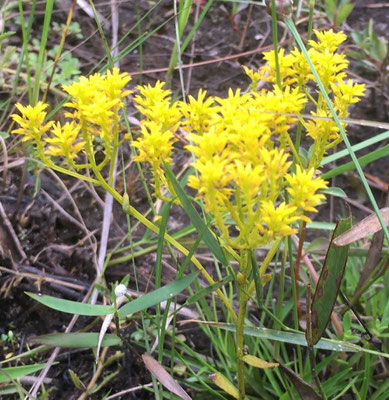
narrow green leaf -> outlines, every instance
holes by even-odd
[[[280,342],[308,347],[304,332],[288,332],[262,328],[244,327],[244,335]],[[363,352],[387,358],[389,359],[389,353],[385,353],[360,346],[355,344],[342,341],[327,339],[321,339],[313,348],[324,350],[339,352]],[[236,331],[235,325],[215,322],[213,323],[207,323],[207,325],[214,326],[218,328],[233,332]]]
[[[63,312],[73,314],[83,315],[88,316],[95,316],[106,315],[110,314],[114,312],[114,306],[96,305],[76,302],[45,295],[39,295],[29,292],[24,292],[29,296],[40,303],[45,305],[50,308]]]
[[[82,333],[61,333],[51,334],[39,336],[32,338],[34,342],[47,345],[58,347],[77,348],[84,348],[97,347],[98,341],[99,333],[89,332]],[[102,346],[105,347],[120,345],[121,341],[119,337],[113,334],[106,334],[102,342]]]
[[[11,380],[9,379],[17,379],[24,376],[34,373],[41,370],[45,367],[46,364],[32,364],[34,365],[29,365],[13,367],[3,368],[0,369],[0,383],[7,382]]]
[[[375,144],[380,143],[389,138],[389,130],[388,130],[378,135],[376,135],[357,144],[352,146],[354,152],[364,149]],[[344,149],[328,156],[322,159],[321,166],[323,166],[327,164],[335,161],[344,157],[348,157],[349,153],[347,149]],[[379,123],[377,123],[377,128],[379,128]]]
[[[312,317],[312,343],[315,344],[319,341],[328,323],[339,291],[345,268],[347,259],[349,246],[337,247],[333,244],[333,240],[342,233],[350,229],[352,222],[351,214],[347,219],[343,219],[338,222],[333,234],[331,241],[318,282],[316,288],[311,307]]]
[[[233,275],[228,275],[221,280],[211,285],[209,285],[189,297],[185,303],[186,306],[190,305],[197,302],[198,301],[202,298],[211,293],[215,291],[234,279]]]
[[[202,232],[205,228],[205,232],[203,236],[203,240],[210,250],[214,255],[224,266],[228,266],[228,262],[224,253],[219,243],[213,234],[209,230],[200,216],[192,204],[190,200],[184,191],[175,177],[169,166],[165,163],[166,172],[168,177],[171,182],[178,197],[184,209],[197,231],[198,232]]]
[[[189,286],[198,275],[198,273],[193,273],[181,279],[173,282],[167,285],[138,298],[126,304],[118,310],[118,314],[120,318],[124,318],[127,315],[135,313],[148,308],[175,296]]]
[[[336,25],[339,26],[345,21],[353,9],[355,5],[353,4],[346,4],[338,10],[338,13],[336,19]]]
[[[13,31],[10,31],[0,34],[0,42],[14,35],[16,33]]]
[[[381,159],[389,154],[389,145],[385,145],[385,146],[357,159],[360,166],[363,166],[371,162]],[[321,173],[321,178],[327,180],[332,177],[337,176],[345,172],[353,170],[356,168],[353,162],[349,162],[322,174]]]
[[[342,198],[347,197],[346,193],[343,190],[343,189],[336,187],[331,187],[329,188],[320,190],[320,193]]]
[[[68,368],[68,372],[75,387],[79,390],[85,390],[85,386],[78,376],[73,370],[69,369]]]
[[[380,61],[384,61],[387,55],[388,50],[388,46],[386,41],[385,38],[380,38],[377,47],[377,54],[378,58]]]

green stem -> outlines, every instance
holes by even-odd
[[[309,16],[308,20],[307,39],[307,44],[311,39],[312,33],[313,19],[313,15],[315,4],[315,0],[310,0],[309,3]]]
[[[236,348],[237,368],[238,390],[239,393],[238,400],[245,400],[245,386],[244,363],[243,359],[244,353],[244,322],[247,309],[248,297],[247,293],[248,287],[248,280],[251,272],[252,262],[251,264],[250,252],[242,249],[240,263],[240,273],[238,273],[238,277],[239,307],[238,316],[236,322]]]
[[[126,209],[126,213],[127,213],[135,218],[154,233],[159,234],[160,228],[152,223],[133,207],[134,206],[129,205]],[[123,196],[121,195],[105,181],[104,177],[101,175],[100,171],[95,168],[93,170],[102,188],[109,192],[112,196],[119,204],[123,204]],[[165,240],[187,257],[189,251],[170,235],[166,233],[164,234]],[[192,256],[191,260],[205,278],[210,285],[215,284],[215,282],[206,270],[197,259],[196,257]],[[217,289],[217,293],[220,299],[225,305],[234,320],[237,318],[235,313],[230,303],[227,298],[220,289]]]
[[[279,61],[278,52],[278,41],[277,22],[277,18],[276,1],[272,0],[271,4],[272,24],[272,30],[273,42],[275,61],[275,65],[277,81],[277,84],[281,90],[282,87],[282,83],[281,78]]]
[[[240,288],[239,291],[239,306],[238,317],[236,323],[236,349],[237,365],[237,369],[238,387],[239,395],[238,400],[245,400],[245,386],[244,363],[243,359],[244,351],[244,337],[243,333],[244,327],[244,322],[246,313],[248,298],[245,291]]]

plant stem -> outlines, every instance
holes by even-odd
[[[244,363],[243,359],[244,353],[244,322],[247,309],[248,297],[247,293],[248,289],[248,279],[250,275],[252,266],[250,252],[242,249],[240,263],[240,271],[238,276],[239,308],[236,324],[236,347],[237,369],[238,389],[239,393],[238,400],[245,400],[245,386]]]
[[[239,288],[239,306],[238,317],[236,323],[236,347],[237,365],[237,369],[238,387],[239,395],[238,400],[245,400],[245,385],[244,364],[243,357],[244,353],[243,349],[244,345],[244,337],[243,333],[244,327],[244,322],[246,313],[248,298],[246,294],[245,288]]]

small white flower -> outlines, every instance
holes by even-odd
[[[125,285],[124,284],[120,284],[118,285],[117,285],[114,291],[116,296],[116,297],[120,297],[125,295],[127,291],[127,289]]]

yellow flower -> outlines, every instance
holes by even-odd
[[[262,91],[259,93],[254,94],[253,100],[250,104],[251,110],[256,110],[257,113],[262,113],[267,114],[267,122],[274,133],[284,133],[289,129],[291,124],[296,121],[296,117],[289,116],[284,114],[300,114],[307,100],[304,94],[300,93],[299,88],[294,88],[287,86],[281,89],[276,84],[272,91]]]
[[[364,94],[365,90],[365,85],[361,84],[355,83],[350,79],[346,82],[345,80],[339,78],[335,82],[331,83],[331,86],[334,97],[335,108],[340,112],[343,118],[347,116],[347,107],[351,104],[357,103]]]
[[[339,79],[343,79],[346,75],[343,71],[347,69],[349,62],[346,58],[344,54],[333,53],[326,49],[320,52],[312,48],[307,51],[323,84],[327,88],[330,83],[335,82]],[[312,80],[314,80],[312,75]]]
[[[232,177],[230,173],[231,165],[229,160],[220,156],[216,156],[208,159],[198,159],[191,165],[199,172],[198,176],[192,175],[188,177],[188,186],[189,186],[198,190],[199,197],[203,198],[205,202],[206,211],[216,210],[218,208],[221,210],[225,210],[225,206],[232,191],[232,190],[229,186],[232,180]]]
[[[317,212],[315,206],[319,204],[326,197],[322,194],[316,192],[327,187],[327,183],[322,179],[320,177],[314,178],[314,174],[315,170],[313,168],[309,170],[303,170],[297,165],[295,174],[291,175],[286,175],[286,179],[289,185],[287,189],[290,196],[290,205],[302,210],[306,212],[310,211]],[[310,219],[306,217],[301,217],[307,221],[310,222]]]
[[[305,124],[307,135],[311,137],[314,141],[320,141],[324,142],[325,147],[328,141],[333,141],[338,140],[339,136],[339,130],[332,116],[329,111],[320,110],[317,112],[312,111],[310,115],[319,117],[318,119],[309,120]],[[330,120],[319,119],[320,117],[323,117]]]
[[[320,31],[313,29],[314,32],[318,40],[318,41],[311,40],[308,42],[309,46],[315,49],[319,52],[324,52],[328,50],[330,53],[334,53],[336,51],[340,44],[344,42],[348,38],[343,32],[335,32],[331,29],[327,31]]]
[[[186,146],[186,149],[199,158],[211,159],[214,155],[220,155],[224,150],[227,144],[228,137],[219,127],[215,126],[210,126],[208,131],[204,135],[192,134],[188,134],[188,139],[192,141],[193,145]]]
[[[248,205],[252,211],[255,205],[252,201],[256,201],[260,193],[260,189],[265,180],[264,169],[264,165],[257,165],[255,166],[250,163],[243,163],[239,160],[235,160],[232,165],[231,172],[231,176],[234,180],[235,185],[234,186],[235,190],[241,195],[244,202],[243,206]]]
[[[119,68],[113,68],[111,72],[109,69],[104,77],[104,82],[101,89],[106,93],[108,98],[113,99],[120,99],[125,97],[131,94],[131,90],[123,90],[123,88],[132,80],[129,74],[125,72],[121,74]]]
[[[171,91],[167,89],[163,89],[165,83],[158,80],[153,88],[150,84],[142,86],[137,86],[140,95],[135,95],[134,100],[137,105],[139,110],[143,113],[151,108],[156,104],[163,102],[170,103],[171,99]]]
[[[292,163],[291,161],[288,161],[288,156],[282,149],[276,148],[271,150],[264,148],[259,151],[260,159],[264,166],[264,174],[266,178],[266,182],[263,186],[262,191],[269,199],[269,200],[276,201],[278,196],[279,196],[282,185],[282,180],[287,173]]]
[[[57,156],[64,156],[69,160],[73,160],[78,154],[78,153],[84,149],[85,143],[79,139],[79,135],[80,129],[79,125],[74,121],[70,122],[66,122],[62,127],[59,122],[55,124],[52,130],[53,137],[46,138],[45,141],[50,144],[46,152],[48,155]]]
[[[163,161],[171,162],[171,156],[173,145],[175,141],[173,133],[168,130],[163,130],[162,126],[153,121],[149,121],[147,122],[143,122],[141,126],[141,135],[132,145],[138,150],[138,154],[134,158],[135,161],[148,162],[153,165],[159,166],[163,164]]]
[[[90,124],[105,126],[109,126],[112,122],[111,117],[117,114],[119,110],[123,107],[123,103],[121,99],[130,94],[130,90],[123,90],[124,86],[132,79],[127,73],[119,73],[119,69],[115,68],[111,71],[107,71],[106,75],[102,75],[97,73],[88,77],[80,77],[79,81],[68,85],[63,85],[63,90],[69,94],[72,98],[65,106],[74,109],[73,113],[68,113],[64,115],[74,119],[78,118]]]
[[[189,103],[179,102],[179,108],[183,115],[186,120],[183,124],[188,129],[201,133],[210,125],[212,116],[215,112],[214,104],[214,100],[212,97],[208,97],[205,101],[206,91],[201,89],[200,89],[198,93],[197,101],[193,96],[189,95],[188,97]]]
[[[268,201],[268,200],[261,203],[262,218],[258,221],[257,226],[260,233],[266,238],[266,242],[268,243],[278,237],[287,236],[297,232],[298,231],[290,226],[292,223],[300,219],[296,214],[296,207],[290,204],[283,202],[276,207],[273,201]]]
[[[285,85],[289,85],[293,83],[294,79],[289,78],[293,75],[293,71],[295,59],[292,54],[285,55],[285,49],[281,48],[278,52],[279,68],[280,72],[281,80]],[[273,83],[277,83],[277,78],[275,60],[275,51],[271,50],[270,52],[263,52],[264,58],[267,62],[264,67],[261,68],[262,72],[262,79]]]
[[[226,126],[232,123],[236,119],[236,115],[238,111],[244,111],[248,101],[250,98],[250,94],[241,94],[241,89],[236,89],[235,94],[231,88],[228,90],[228,94],[227,98],[215,97],[215,101],[221,106],[216,109],[220,112],[215,115],[215,123],[220,123]]]
[[[140,95],[135,96],[134,100],[140,112],[145,116],[148,121],[152,121],[161,126],[163,130],[169,130],[174,131],[178,128],[178,124],[182,116],[178,103],[171,104],[171,91],[163,88],[165,83],[157,81],[154,87],[150,85],[136,87],[139,91]]]
[[[252,83],[251,87],[254,92],[257,90],[258,84],[259,82],[265,78],[264,73],[262,69],[260,69],[256,71],[247,67],[248,66],[243,66],[244,71],[248,77],[249,77],[252,82]]]
[[[49,130],[52,126],[54,122],[51,121],[45,124],[44,123],[47,114],[44,110],[49,106],[40,101],[34,106],[29,105],[25,106],[21,105],[20,103],[16,104],[16,108],[20,111],[21,115],[15,114],[11,115],[12,119],[19,124],[20,128],[13,130],[12,133],[19,134],[24,136],[22,140],[23,142],[28,141],[32,141],[39,142],[43,134]]]

